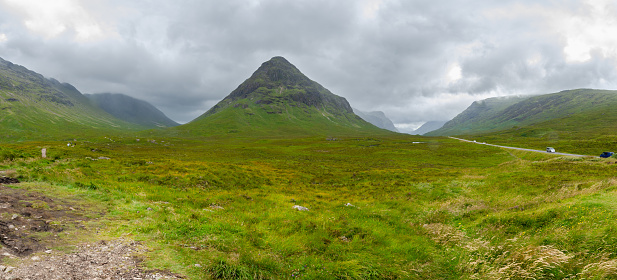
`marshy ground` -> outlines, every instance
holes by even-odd
[[[73,142],[74,146],[56,142],[20,143],[3,146],[5,158],[0,165],[1,175],[19,179],[22,183],[2,189],[3,200],[2,221],[18,229],[8,239],[30,244],[32,253],[14,251],[9,243],[3,244],[3,251],[15,257],[2,258],[2,264],[25,272],[33,270],[33,256],[41,263],[50,259],[76,267],[75,260],[91,260],[92,274],[110,270],[109,264],[90,256],[94,252],[117,252],[126,263],[119,264],[118,276],[132,269],[141,275],[195,279],[515,279],[523,277],[541,279],[597,279],[617,277],[617,203],[617,166],[614,159],[574,157],[510,150],[447,139],[401,136],[389,138],[324,138],[201,140],[116,137]],[[40,149],[48,148],[48,158],[40,159]]]

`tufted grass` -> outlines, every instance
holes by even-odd
[[[154,268],[167,269],[198,279],[490,279],[533,277],[545,279],[616,277],[615,199],[617,182],[613,160],[579,159],[506,150],[447,139],[410,136],[321,138],[194,139],[109,136],[76,142],[74,148],[59,142],[30,142],[1,145],[12,154],[0,163],[0,170],[8,170],[22,181],[51,183],[59,190],[77,190],[107,209],[106,233],[112,236],[128,235],[145,242],[153,249],[147,256],[146,264]],[[38,157],[43,146],[48,150],[48,159]],[[310,211],[296,211],[294,205],[306,206]]]

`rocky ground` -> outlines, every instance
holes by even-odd
[[[141,267],[139,256],[148,250],[143,245],[128,239],[88,241],[73,245],[78,235],[89,231],[84,225],[92,215],[69,200],[48,197],[39,193],[10,187],[5,185],[18,182],[1,179],[0,188],[0,266],[0,279],[105,279],[182,279],[182,276],[163,271],[149,270]],[[62,251],[51,248],[69,248]],[[74,237],[72,242],[67,241]]]
[[[179,279],[183,277],[164,271],[150,270],[139,267],[140,260],[135,256],[148,250],[139,243],[126,240],[114,240],[112,241],[100,241],[96,243],[77,246],[75,252],[68,254],[49,250],[42,254],[20,259],[18,267],[6,266],[1,266],[0,279],[64,279],[170,279]]]

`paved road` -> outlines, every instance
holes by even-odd
[[[544,150],[537,150],[521,148],[512,147],[489,144],[482,142],[471,141],[469,140],[458,138],[452,137],[448,137],[450,138],[466,142],[478,144],[491,146],[503,148],[510,149],[518,150],[535,152],[551,154],[562,155],[566,156],[585,157],[589,155],[570,154],[566,153],[561,153],[557,152],[553,153],[549,153]]]

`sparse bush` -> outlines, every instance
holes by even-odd
[[[253,279],[252,275],[246,267],[233,264],[221,259],[213,264],[207,269],[213,279],[231,279],[236,280]]]

